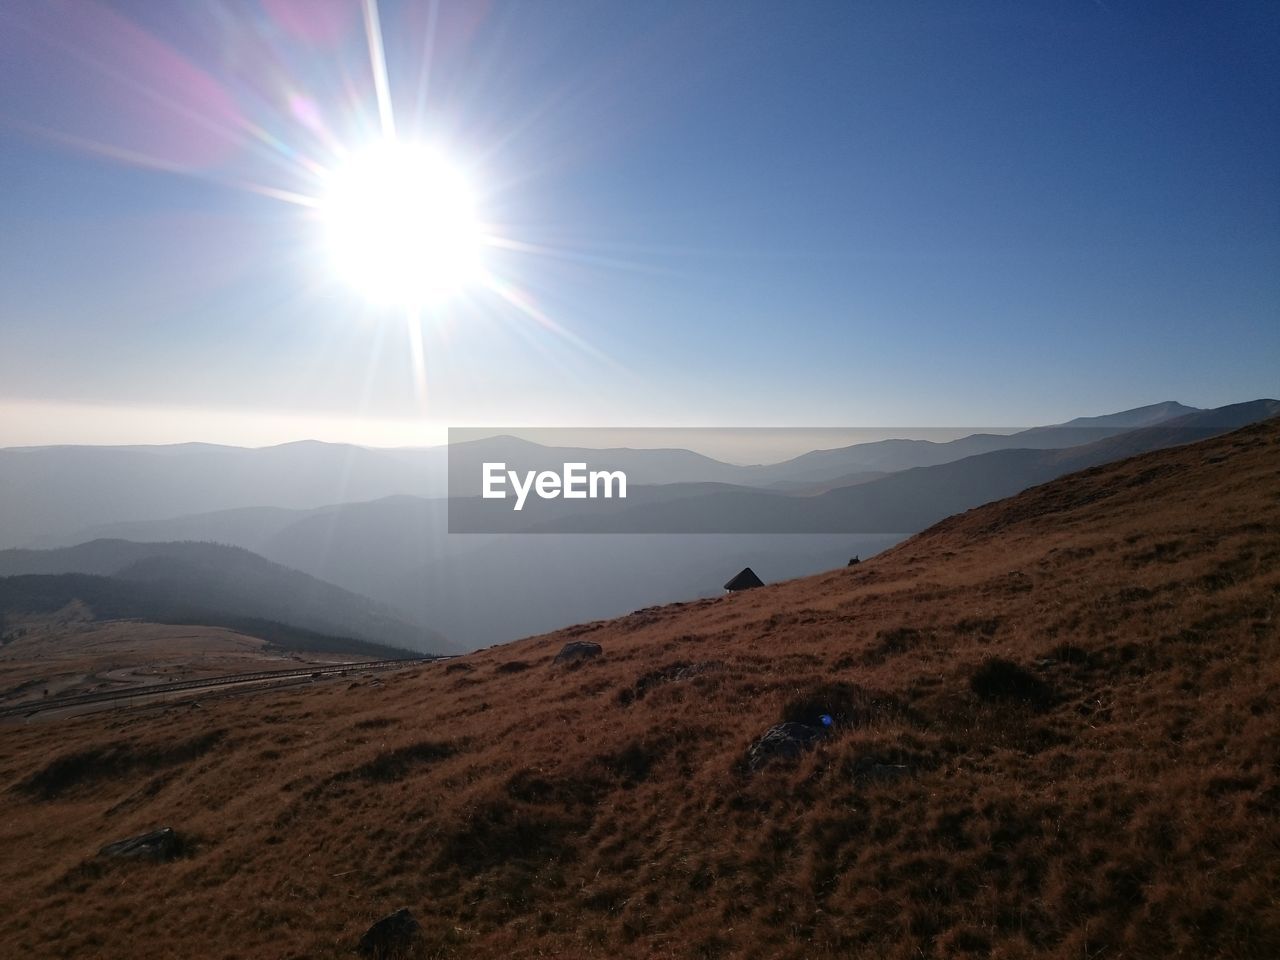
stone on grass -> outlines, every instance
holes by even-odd
[[[771,727],[749,747],[747,757],[749,770],[755,771],[776,759],[794,760],[826,736],[826,729],[796,722],[782,722]]]
[[[604,652],[601,644],[585,641],[571,641],[564,646],[554,659],[554,663],[575,662],[599,656]]]
[[[407,908],[402,908],[375,922],[360,939],[357,949],[360,955],[375,960],[391,960],[409,950],[420,936],[421,926]]]
[[[164,827],[148,833],[114,842],[102,847],[98,855],[106,857],[149,859],[159,861],[167,861],[177,856],[180,846],[176,832],[172,828]]]

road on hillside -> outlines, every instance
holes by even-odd
[[[89,711],[76,708],[101,708],[119,705],[123,701],[144,701],[212,689],[219,692],[231,689],[266,689],[328,677],[399,669],[450,658],[446,657],[423,657],[419,658],[354,662],[283,670],[261,671],[140,686],[133,689],[80,694],[22,703],[0,709],[0,720],[19,718],[25,719],[44,714]]]

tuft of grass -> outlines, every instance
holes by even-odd
[[[531,669],[532,665],[526,661],[520,660],[514,660],[501,663],[494,668],[494,672],[498,674],[510,674],[523,672]]]

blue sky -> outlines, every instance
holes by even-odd
[[[472,178],[486,222],[523,249],[492,252],[488,268],[525,310],[485,287],[419,313],[426,382],[415,376],[407,311],[372,307],[332,278],[311,210],[267,194],[314,191],[317,171],[380,134],[363,5],[295,0],[206,4],[18,2],[0,12],[0,443],[203,439],[256,444],[310,436],[374,443],[428,442],[445,425],[1024,425],[1173,399],[1204,406],[1280,394],[1280,7],[1270,3],[1002,2],[976,3],[381,3],[378,8],[397,134],[442,145]]]

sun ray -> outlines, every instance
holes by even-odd
[[[428,411],[427,379],[425,351],[422,327],[422,317],[418,311],[412,309],[407,316],[407,327],[409,338],[410,361],[413,374],[415,395],[424,416]]]
[[[419,74],[415,108],[416,118],[420,124],[425,115],[429,96],[439,10],[439,0],[431,0],[428,11],[428,17],[421,68]]]
[[[191,179],[258,195],[297,206],[315,208],[321,203],[314,195],[285,189],[244,179],[215,174],[208,171],[194,171],[182,164],[137,151],[64,132],[36,126],[14,123],[21,129],[32,136],[106,158],[128,166],[182,175]]]
[[[663,268],[636,261],[603,256],[584,251],[519,240],[505,236],[500,232],[490,229],[484,233],[484,243],[490,247],[577,263],[609,267],[630,272],[664,276],[681,276],[681,272],[670,268]]]
[[[364,9],[364,18],[380,122],[384,138],[390,139],[395,137],[395,121],[385,57],[377,0],[365,0]]]
[[[540,326],[596,359],[618,369],[623,369],[621,364],[554,320],[537,306],[530,295],[522,291],[491,273],[487,273],[483,279],[484,286],[505,302],[527,317],[533,320]]]
[[[519,239],[500,227],[484,225],[476,218],[468,183],[430,141],[414,142],[428,132],[426,119],[440,15],[438,0],[431,0],[422,61],[415,77],[416,114],[408,129],[398,129],[378,0],[361,0],[365,54],[351,64],[357,74],[346,72],[346,93],[320,107],[297,77],[282,78],[280,112],[271,119],[246,114],[242,109],[215,111],[154,80],[151,73],[125,70],[102,58],[91,44],[64,45],[71,54],[142,99],[238,148],[251,167],[201,166],[141,145],[120,145],[70,133],[34,128],[35,135],[124,164],[176,174],[316,212],[315,220],[340,236],[365,283],[364,313],[377,318],[392,306],[409,312],[407,344],[415,394],[425,410],[427,399],[426,350],[466,315],[476,316],[487,307],[506,318],[506,328],[523,336],[544,332],[539,348],[562,342],[616,367],[615,362],[555,319],[526,291],[481,260],[481,248],[522,256],[544,257],[587,266],[641,273],[670,273],[643,262],[591,249],[576,249]],[[333,189],[345,170],[388,147],[391,161],[367,173],[355,191],[362,210],[344,209],[334,228]],[[122,36],[149,40],[135,24],[112,21]],[[450,310],[422,311],[447,297],[456,299]],[[479,143],[473,156],[488,156],[507,139],[502,137],[486,151]],[[393,189],[386,189],[386,172],[404,174]],[[325,269],[316,289],[328,288],[333,271]],[[374,97],[369,97],[367,82],[355,83],[355,75],[371,76]],[[362,129],[375,139],[363,144],[351,134]],[[194,79],[205,76],[197,64],[187,64]],[[237,106],[225,86],[213,91]],[[436,276],[427,290],[420,286],[423,275]],[[475,255],[458,256],[474,244]]]

